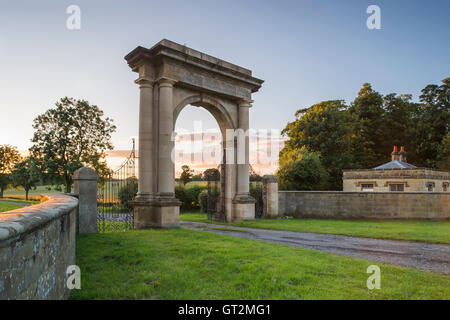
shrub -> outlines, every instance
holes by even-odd
[[[280,155],[279,168],[276,174],[279,180],[279,186],[281,190],[323,190],[326,186],[328,174],[321,162],[320,154],[316,152],[310,152],[303,148],[290,151]]]
[[[198,204],[199,202],[201,212],[207,213],[208,199],[208,191],[206,187],[198,196]],[[213,186],[212,189],[210,192],[211,196],[213,196],[217,198],[218,201],[220,194],[220,188],[216,188],[215,190]]]
[[[119,199],[122,205],[129,210],[132,210],[133,208],[129,202],[135,197],[138,191],[138,181],[137,179],[132,177],[133,178],[128,178],[125,185],[120,188],[118,194]]]
[[[262,202],[262,184],[260,183],[251,183],[249,192],[251,197],[252,197],[259,202],[263,203]]]
[[[182,202],[181,209],[186,210],[198,209],[200,207],[199,198],[199,194],[207,188],[205,186],[197,185],[193,185],[187,186],[177,185],[175,188],[175,194],[176,198]]]
[[[204,190],[200,192],[198,196],[198,204],[199,202],[201,212],[207,213],[207,206],[208,190]]]

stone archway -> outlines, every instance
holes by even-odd
[[[243,150],[234,136],[227,137],[226,133],[227,129],[240,129],[246,133],[249,128],[249,109],[252,103],[251,94],[259,90],[263,81],[253,77],[251,71],[167,40],[162,40],[150,49],[138,47],[128,54],[125,58],[132,70],[140,75],[136,81],[140,89],[139,130],[139,181],[138,194],[134,202],[135,228],[164,227],[178,226],[179,222],[179,209],[180,203],[174,196],[174,163],[171,156],[174,145],[173,137],[174,124],[181,110],[187,105],[201,106],[210,112],[218,122],[226,146],[231,149],[233,155],[237,155],[237,150]],[[245,140],[245,161],[241,162],[227,156],[225,184],[225,208],[227,221],[247,219],[254,219],[254,201],[249,195],[249,151],[248,136]]]

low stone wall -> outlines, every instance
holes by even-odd
[[[78,199],[65,195],[46,195],[46,201],[38,205],[26,207],[0,214],[0,299],[66,299],[69,294],[66,284],[67,277],[66,272],[68,265],[75,265],[75,238],[77,227],[77,221]]]
[[[280,215],[291,216],[299,218],[323,218],[346,219],[417,219],[450,220],[450,194],[444,193],[398,192],[361,192],[305,191],[279,191],[279,207]]]

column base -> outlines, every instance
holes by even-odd
[[[246,195],[242,196],[238,195],[233,200],[233,207],[234,211],[233,216],[233,221],[252,220],[256,219],[255,218],[255,205],[256,201],[253,197]]]
[[[174,198],[170,199],[157,199],[145,200],[136,199],[132,202],[134,214],[134,228],[137,229],[162,228],[171,228],[179,226],[179,210],[181,203],[178,199]]]

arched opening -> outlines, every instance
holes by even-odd
[[[187,165],[194,170],[194,174],[198,174],[209,168],[217,168],[222,161],[223,150],[222,143],[222,134],[218,122],[212,114],[206,108],[190,105],[183,107],[176,116],[174,130],[176,134],[175,139],[175,177],[179,177],[181,173],[181,165]]]
[[[219,104],[212,105],[203,101],[198,101],[196,97],[187,99],[174,110],[175,151],[175,176],[178,180],[175,189],[175,195],[185,199],[184,207],[180,207],[182,212],[198,209],[207,214],[210,219],[226,221],[225,197],[226,183],[225,177],[227,171],[223,165],[224,148],[222,143],[225,130],[231,126],[223,108],[218,108]],[[184,185],[186,174],[182,174],[183,170],[193,170],[195,180]]]

